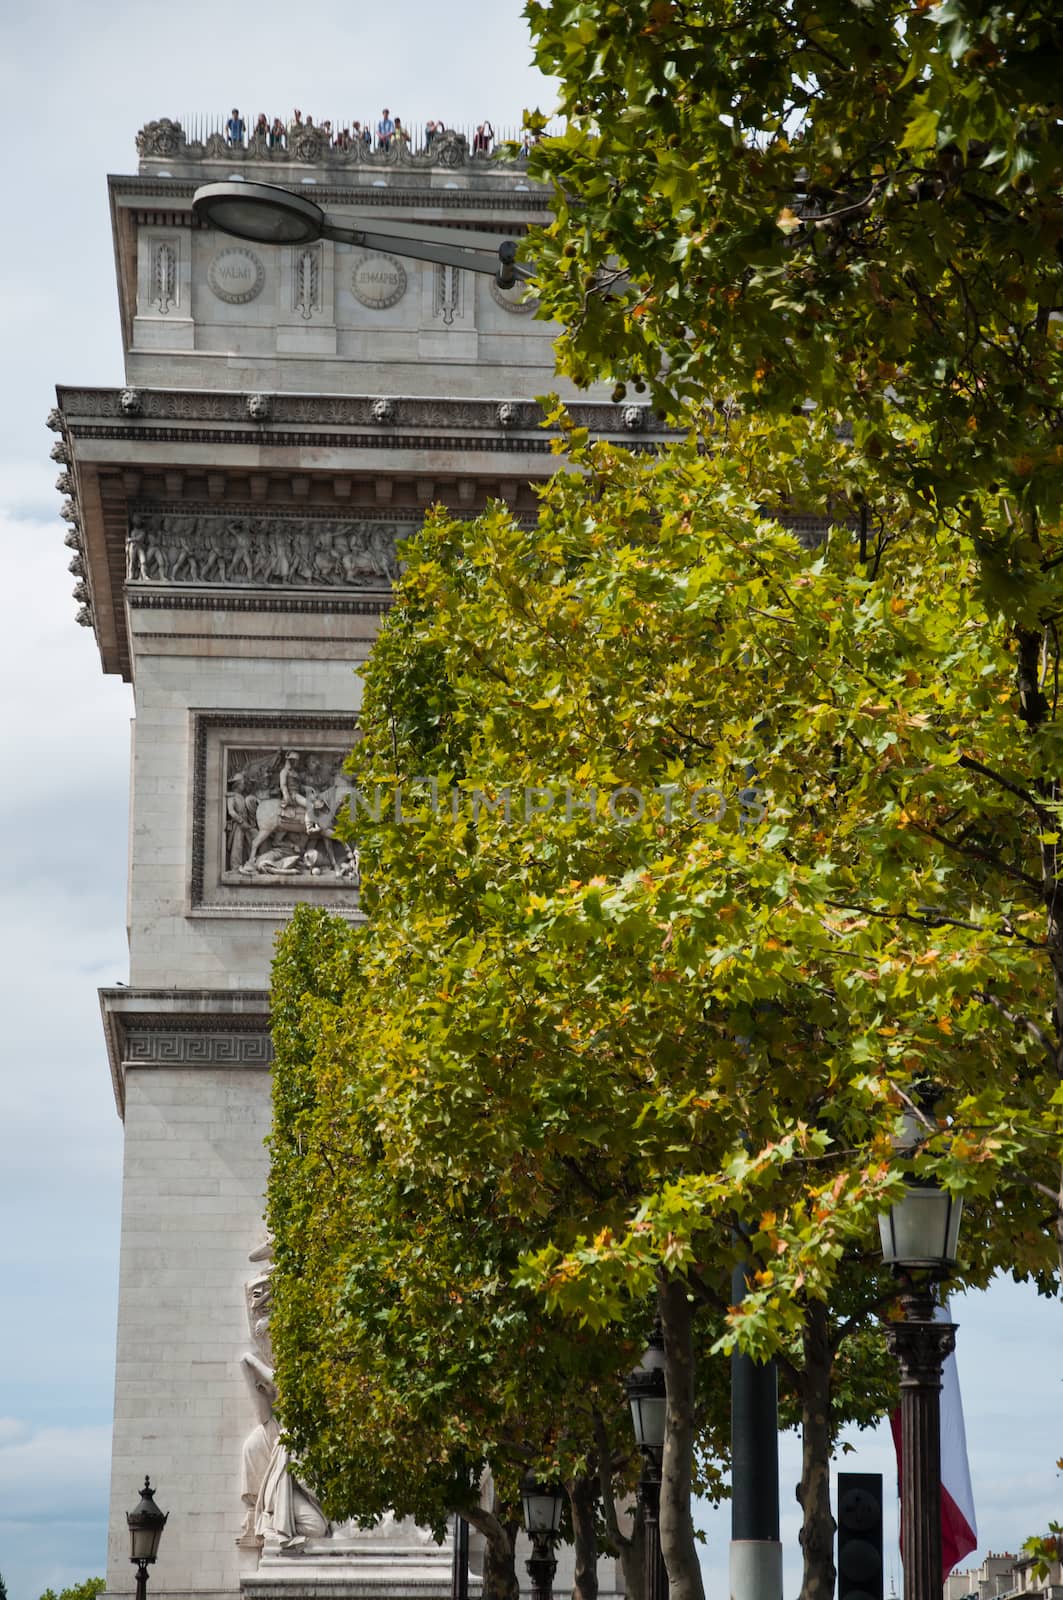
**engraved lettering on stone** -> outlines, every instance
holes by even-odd
[[[433,316],[441,319],[446,327],[452,326],[456,316],[460,320],[464,314],[463,306],[464,294],[464,274],[459,268],[437,263],[434,271]]]
[[[303,320],[310,321],[315,313],[322,310],[321,284],[322,280],[322,253],[320,245],[311,245],[296,253],[294,262],[293,281],[293,311],[298,311]]]
[[[250,249],[231,247],[220,252],[212,258],[208,267],[207,277],[210,288],[217,298],[229,304],[245,304],[253,300],[261,293],[265,280],[265,268],[259,257]]]
[[[413,533],[414,523],[355,522],[181,513],[134,512],[127,537],[126,577],[128,582],[370,589],[387,588],[400,574],[395,542]]]
[[[337,819],[355,791],[343,771],[345,750],[303,751],[272,747],[228,747],[225,752],[225,855],[223,881],[235,884],[278,879],[300,886],[324,888],[327,875],[357,888],[360,881],[357,852],[337,836]]]
[[[259,1421],[243,1443],[239,1493],[245,1508],[244,1522],[236,1543],[245,1548],[280,1551],[303,1549],[308,1539],[328,1539],[332,1528],[313,1492],[288,1471],[289,1459],[274,1408],[277,1397],[269,1323],[272,1304],[272,1244],[268,1241],[248,1256],[257,1270],[244,1286],[251,1347],[241,1359]]]
[[[174,245],[166,241],[158,241],[152,245],[151,260],[151,304],[161,316],[166,316],[177,305],[177,253]]]
[[[384,310],[396,305],[406,292],[407,276],[402,263],[394,257],[380,253],[357,255],[352,266],[351,281],[352,293],[361,304],[372,310]]]

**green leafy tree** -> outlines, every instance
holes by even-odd
[[[64,1588],[57,1597],[54,1590],[50,1588],[43,1593],[39,1600],[96,1600],[96,1597],[104,1592],[106,1588],[106,1579],[102,1577],[91,1577],[80,1583]]]
[[[575,473],[550,482],[536,529],[516,527],[501,508],[471,525],[435,520],[411,547],[397,606],[370,660],[357,771],[363,797],[357,828],[370,924],[357,938],[358,982],[305,1036],[336,1034],[338,1160],[359,1117],[389,1196],[405,1181],[422,1224],[435,1213],[535,1220],[536,1240],[513,1230],[502,1270],[563,1326],[632,1334],[655,1302],[664,1327],[669,1394],[661,1531],[676,1596],[701,1595],[689,1504],[698,1408],[702,1317],[720,1346],[782,1356],[806,1381],[802,1407],[828,1387],[855,1302],[852,1264],[900,1181],[889,1136],[916,1086],[932,1079],[940,1091],[919,1161],[972,1198],[968,1278],[984,1282],[1001,1257],[1043,1276],[1051,1259],[1041,1197],[1060,1131],[1045,1085],[1043,942],[1025,930],[1037,884],[1025,884],[1013,778],[1001,785],[999,696],[1014,693],[1007,631],[986,614],[973,548],[951,543],[947,568],[933,553],[934,524],[866,475],[830,427],[795,418],[782,423],[728,421],[658,460],[637,460],[567,430]],[[824,1593],[825,1444],[808,1447],[806,1595]],[[763,507],[787,502],[837,521],[824,546],[808,550]],[[741,1308],[726,1307],[736,1232],[745,1230],[755,1276]],[[307,1368],[296,1336],[278,1358],[287,1420]],[[270,1214],[285,1250],[300,1230],[294,1197],[275,1190]],[[859,1384],[835,1381],[831,1431]],[[386,825],[398,782],[413,825]],[[861,507],[873,534],[862,543],[844,524]],[[372,820],[374,784],[388,790],[381,816]]]

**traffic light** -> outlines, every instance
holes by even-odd
[[[881,1474],[855,1473],[838,1473],[838,1534],[837,1538],[838,1600],[883,1600],[883,1536],[882,1519],[883,1485]]]

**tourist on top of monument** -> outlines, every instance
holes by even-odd
[[[276,117],[269,132],[269,142],[270,148],[283,147],[286,135],[283,121],[278,117]]]
[[[254,129],[253,136],[257,139],[268,140],[269,132],[269,123],[265,113],[260,113],[257,118]]]
[[[334,140],[334,148],[344,151],[349,151],[351,144],[351,135],[348,127],[345,124],[337,133]]]
[[[363,145],[367,150],[371,149],[372,143],[372,135],[368,122],[361,131],[361,137]]]
[[[330,144],[332,139],[331,119],[326,119],[320,126],[320,130],[324,133]]]
[[[226,124],[226,143],[234,147],[242,147],[244,137],[245,125],[237,108],[233,108],[232,113]]]
[[[430,152],[437,130],[435,120],[429,120],[426,125],[424,147],[426,152]]]
[[[384,151],[388,150],[395,131],[395,123],[391,118],[389,108],[384,107],[382,116],[377,125],[377,137],[378,147]]]
[[[478,125],[474,137],[472,147],[473,154],[489,154],[494,140],[494,133],[493,126],[488,120]]]
[[[293,115],[293,119],[289,122],[287,130],[289,134],[302,128],[303,124],[302,114],[300,108],[295,108]]]
[[[402,147],[408,147],[409,143],[409,134],[407,130],[401,123],[401,120],[397,115],[394,120],[394,137],[396,144]]]

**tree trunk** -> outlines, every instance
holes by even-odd
[[[482,1600],[520,1600],[520,1589],[514,1558],[516,1523],[504,1524],[496,1514],[481,1507],[463,1508],[461,1514],[485,1539]]]
[[[644,1568],[645,1558],[644,1546],[645,1534],[641,1508],[634,1502],[630,1503],[631,1533],[627,1536],[621,1531],[613,1489],[613,1454],[605,1419],[596,1407],[593,1414],[595,1439],[598,1453],[599,1486],[601,1495],[604,1521],[609,1539],[616,1549],[622,1570],[626,1600],[645,1600]]]
[[[660,1506],[660,1532],[662,1552],[669,1579],[670,1600],[704,1600],[704,1589],[691,1512],[691,1484],[695,1426],[694,1421],[695,1375],[692,1332],[693,1310],[684,1283],[671,1278],[659,1286],[658,1301],[664,1340],[667,1405]]]
[[[597,1484],[594,1476],[582,1475],[573,1479],[568,1485],[573,1534],[575,1566],[573,1593],[573,1600],[598,1600],[598,1576],[597,1571],[598,1549],[596,1529],[595,1504],[597,1496]]]
[[[803,1518],[800,1539],[803,1555],[803,1577],[799,1600],[833,1600],[835,1589],[834,1535],[836,1526],[831,1508],[829,1475],[831,1452],[831,1381],[833,1360],[827,1306],[818,1300],[811,1300],[806,1308],[802,1333],[803,1365],[800,1388],[802,1412],[802,1468],[797,1497],[802,1508]]]

